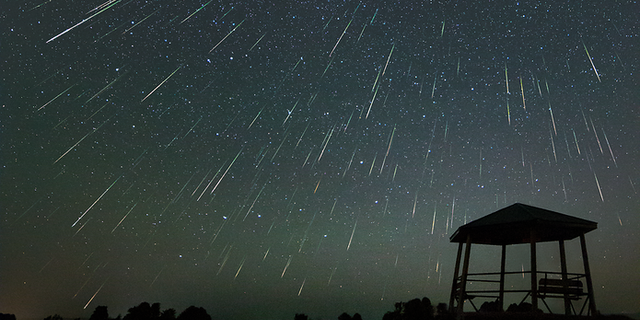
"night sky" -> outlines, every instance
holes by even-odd
[[[517,201],[598,222],[598,229],[586,235],[598,309],[605,313],[638,312],[640,279],[640,142],[639,37],[640,5],[633,1],[461,1],[457,2],[325,1],[234,2],[179,0],[42,1],[2,1],[2,69],[1,150],[0,311],[22,318],[42,318],[56,313],[66,317],[89,317],[96,306],[107,305],[112,318],[145,300],[180,312],[190,305],[202,306],[216,319],[293,319],[295,313],[305,313],[315,319],[334,319],[343,312],[361,314],[364,319],[380,319],[396,302],[426,296],[435,304],[448,301],[457,246],[448,239],[458,227]],[[472,249],[472,272],[499,271],[499,248],[478,246]],[[538,270],[560,271],[557,244],[539,244]],[[529,270],[528,245],[509,247],[507,268],[512,271]],[[582,272],[578,241],[567,244],[570,272]],[[522,295],[507,296],[507,303],[521,301]]]

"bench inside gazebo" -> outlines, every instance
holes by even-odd
[[[582,315],[586,307],[586,315],[596,315],[596,308],[584,234],[597,228],[597,223],[545,209],[517,203],[462,226],[451,236],[450,241],[459,243],[449,304],[450,311],[462,316],[465,299],[469,301],[477,311],[476,305],[471,300],[476,297],[494,298],[500,310],[504,310],[504,293],[524,293],[523,303],[529,297],[533,310],[538,310],[538,300],[542,301],[550,313],[551,311],[546,301],[547,298],[559,298],[564,300],[564,310],[566,315]],[[501,246],[501,272],[483,273],[469,273],[469,265],[471,244],[479,244]],[[543,271],[537,270],[536,244],[540,242],[554,242],[558,242],[560,254],[561,272]],[[516,244],[530,244],[530,271],[505,271],[506,253],[506,246]],[[565,242],[579,237],[584,268],[583,273],[568,273],[567,262],[565,250]],[[505,275],[528,274],[530,278],[530,288],[521,290],[505,290]],[[499,289],[467,290],[467,284],[471,282],[493,282],[499,285]],[[579,300],[585,298],[583,305],[577,313],[571,301]],[[462,260],[462,269],[460,274],[460,261]],[[461,259],[464,247],[464,260]],[[585,281],[586,288],[582,286]]]

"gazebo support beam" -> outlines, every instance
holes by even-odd
[[[559,240],[559,247],[561,262],[561,271],[563,283],[563,289],[565,293],[564,296],[564,301],[565,315],[571,315],[571,305],[568,288],[567,268],[566,261],[566,255],[565,251],[564,240]]]
[[[454,307],[455,299],[457,291],[458,281],[459,269],[462,252],[463,247],[463,243],[461,242],[460,242],[458,247],[455,265],[454,269],[454,273],[452,286],[449,303],[449,311],[452,312],[454,311]]]
[[[589,304],[589,310],[592,316],[597,315],[597,312],[594,298],[593,289],[593,285],[591,277],[591,274],[589,266],[587,251],[585,238],[584,234],[580,234],[580,241],[582,252],[584,267],[584,269],[587,285]]]
[[[506,245],[504,244],[502,245],[501,260],[500,282],[499,294],[499,298],[500,310],[504,312],[504,294],[505,274],[506,252]]]
[[[464,260],[463,265],[462,275],[459,294],[459,299],[457,307],[457,318],[461,318],[463,314],[463,310],[466,293],[466,286],[467,278],[469,267],[470,254],[471,242],[471,235],[469,234],[466,239]]]
[[[537,278],[537,272],[536,249],[536,236],[535,232],[532,228],[530,231],[530,247],[531,259],[530,257],[531,265],[531,298],[533,310],[538,310]]]

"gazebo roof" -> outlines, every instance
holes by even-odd
[[[549,210],[523,204],[516,203],[488,215],[459,227],[450,238],[451,242],[465,243],[469,234],[471,238],[471,243],[497,245],[504,245],[524,243],[530,243],[532,233],[535,238],[535,242],[570,240],[597,228],[596,222],[570,216]]]

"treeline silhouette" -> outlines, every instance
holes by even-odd
[[[200,307],[190,306],[178,315],[175,309],[171,308],[167,309],[161,311],[160,303],[149,304],[148,302],[143,302],[136,306],[128,309],[128,313],[122,318],[120,314],[115,318],[111,318],[109,315],[107,306],[97,306],[89,319],[90,320],[212,320],[211,317],[204,308]],[[64,319],[58,314],[46,317],[44,320],[62,320]],[[9,320],[16,320],[14,315],[13,319],[6,319]]]
[[[453,315],[449,313],[447,305],[445,303],[441,303],[434,307],[432,305],[430,299],[424,297],[421,299],[416,298],[407,302],[398,302],[394,304],[395,309],[384,314],[382,320],[451,320],[456,318]],[[338,320],[363,320],[360,314],[356,313],[352,316],[346,313],[342,313],[338,318]],[[309,317],[305,314],[296,314],[293,320],[309,320]]]
[[[416,298],[407,302],[398,302],[394,304],[396,310],[387,312],[383,317],[383,320],[447,320],[455,318],[448,312],[448,306],[444,303],[440,303],[434,308],[429,298],[424,297],[421,299]]]
[[[110,317],[106,306],[97,306],[89,320],[213,320],[204,308],[191,306],[178,315],[176,310],[172,308],[161,310],[160,303],[151,304],[144,302],[129,309],[124,318],[119,315],[115,318]],[[506,312],[500,312],[496,302],[485,302],[477,313],[465,313],[465,319],[470,320],[566,320],[576,320],[586,318],[579,316],[567,316],[555,314],[546,314],[539,310],[533,310],[530,304],[521,301],[520,305],[511,304]],[[434,307],[426,296],[421,299],[416,298],[407,302],[396,302],[393,310],[385,313],[381,320],[452,320],[456,318],[455,314],[450,313],[447,304],[439,303]],[[629,316],[621,315],[599,315],[588,317],[593,320],[633,320]],[[356,313],[352,316],[346,313],[342,313],[336,319],[341,320],[362,320],[361,314]],[[0,314],[0,320],[16,320],[15,314]],[[294,315],[294,320],[311,320],[305,313],[299,313]],[[47,317],[43,320],[65,320],[58,314]]]
[[[175,309],[172,308],[161,310],[160,303],[149,304],[148,302],[142,302],[137,306],[131,307],[123,318],[120,314],[114,318],[110,317],[107,306],[97,306],[88,320],[213,320],[204,308],[191,306],[186,309],[178,315]],[[455,318],[448,311],[447,304],[441,303],[433,307],[430,300],[425,297],[421,299],[414,299],[407,302],[398,302],[394,304],[395,309],[384,314],[383,320],[450,320]],[[356,313],[352,316],[346,313],[342,313],[336,318],[339,320],[363,320],[360,314]],[[301,313],[294,316],[294,320],[310,320],[306,314]],[[43,320],[64,320],[60,315],[56,314],[47,317]],[[14,315],[1,315],[0,320],[16,320]]]

